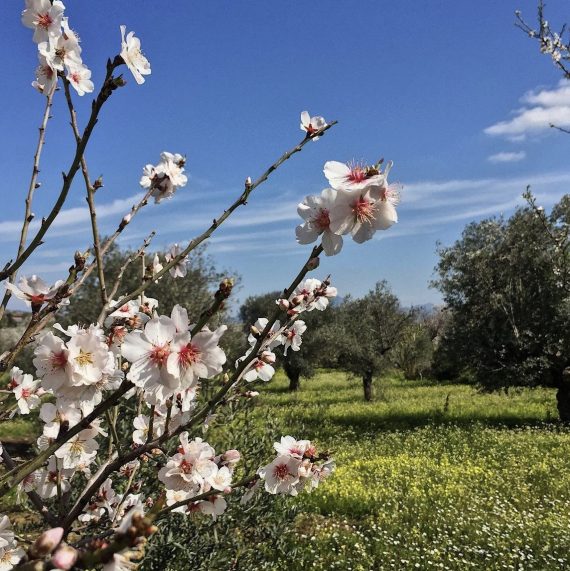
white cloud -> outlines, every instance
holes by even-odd
[[[501,121],[484,129],[485,133],[492,136],[504,136],[513,140],[521,140],[528,134],[535,134],[550,129],[551,124],[563,128],[570,128],[570,82],[562,80],[556,88],[531,91],[525,94],[520,100],[525,106],[515,111],[512,119]]]
[[[520,151],[518,152],[500,152],[495,154],[488,157],[487,161],[494,163],[507,163],[518,162],[526,158],[526,151]]]

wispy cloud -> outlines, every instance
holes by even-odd
[[[492,136],[502,136],[521,141],[526,135],[540,133],[549,129],[552,124],[564,128],[570,127],[570,82],[562,79],[556,88],[537,90],[526,93],[521,99],[524,106],[514,111],[514,118],[498,122],[484,129],[485,133]]]
[[[526,158],[526,151],[520,151],[518,152],[500,152],[489,156],[487,160],[492,163],[509,163],[518,162]]]

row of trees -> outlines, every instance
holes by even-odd
[[[390,369],[399,368],[408,379],[420,377],[432,367],[432,358],[440,327],[441,316],[439,311],[428,312],[417,308],[404,308],[385,281],[376,284],[375,288],[360,298],[346,297],[326,312],[310,312],[302,316],[312,334],[304,340],[298,352],[289,351],[282,359],[283,368],[290,382],[289,387],[292,391],[299,389],[301,377],[312,377],[316,368],[323,367],[342,370],[362,379],[365,400],[373,400],[373,379]],[[240,320],[246,328],[260,315],[264,315],[278,295],[278,291],[264,295],[249,297],[240,308]]]

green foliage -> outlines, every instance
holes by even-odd
[[[569,199],[565,196],[548,217],[538,208],[521,208],[509,219],[490,219],[467,225],[460,239],[452,246],[439,248],[440,260],[436,269],[440,276],[434,285],[440,289],[450,312],[451,319],[445,331],[437,356],[448,360],[448,369],[470,368],[480,386],[490,389],[513,386],[560,386],[563,369],[567,366],[570,340],[568,293],[568,227]],[[533,200],[529,193],[526,199]]]
[[[347,299],[339,308],[329,339],[330,343],[328,348],[333,350],[339,367],[363,379],[365,400],[372,400],[372,378],[386,372],[392,365],[390,353],[396,345],[403,329],[411,315],[402,309],[398,299],[391,291],[386,281],[376,283],[376,288],[360,299]]]

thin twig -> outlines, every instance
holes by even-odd
[[[90,116],[76,149],[74,157],[67,173],[63,173],[63,183],[58,197],[47,217],[43,218],[39,229],[27,248],[19,255],[15,261],[0,271],[0,281],[4,280],[18,270],[42,242],[47,231],[60,212],[66,200],[74,178],[80,166],[81,161],[94,128],[97,123],[100,110],[112,93],[121,84],[113,78],[112,74],[116,67],[123,63],[122,58],[118,57],[113,61],[108,61],[105,79],[97,97],[93,102]]]
[[[211,236],[216,229],[240,206],[245,205],[252,191],[268,179],[271,173],[295,154],[301,151],[307,142],[312,140],[312,138],[321,136],[329,129],[339,122],[333,120],[332,122],[313,134],[311,137],[307,136],[300,143],[290,150],[284,153],[278,160],[265,170],[263,174],[253,182],[246,182],[244,191],[229,208],[225,210],[218,218],[214,219],[209,228],[201,234],[189,242],[186,248],[184,249],[169,262],[164,265],[162,269],[153,278],[158,280],[177,264],[199,245]],[[142,284],[131,293],[122,297],[115,306],[111,307],[111,312],[116,310],[125,303],[135,298],[143,292],[153,282],[149,281]]]
[[[102,304],[105,305],[108,301],[105,282],[103,260],[101,252],[101,248],[99,232],[97,222],[94,198],[96,188],[91,182],[85,157],[83,153],[80,163],[87,194],[86,198],[90,214],[94,251],[98,272],[99,286]],[[70,122],[77,146],[81,143],[81,135],[78,126],[76,113],[71,95],[69,81],[63,77],[64,90],[67,104],[70,115]]]
[[[41,124],[39,128],[39,136],[34,157],[32,173],[27,196],[25,200],[25,210],[16,259],[21,255],[25,247],[29,226],[34,217],[32,210],[32,204],[35,190],[40,186],[37,181],[38,177],[41,154],[45,143],[45,134],[51,111],[53,100],[57,85],[55,82],[52,88],[46,97],[46,104]],[[11,290],[6,290],[4,297],[0,305],[0,320],[2,319],[8,302],[11,296]],[[16,274],[14,273],[8,278],[11,283],[15,282]]]

